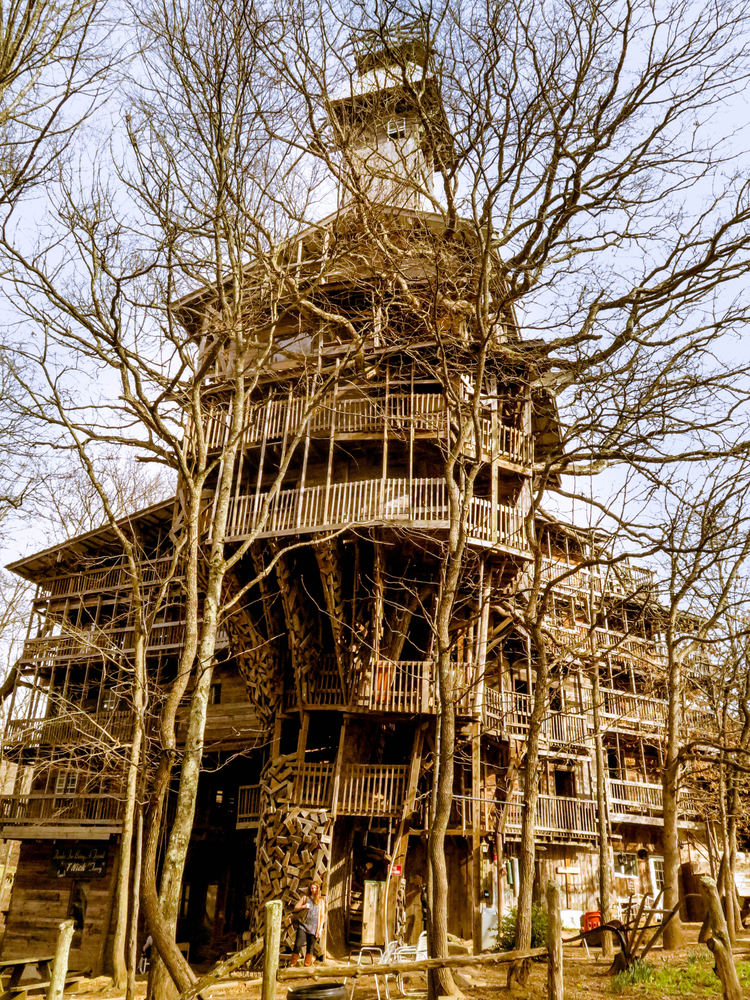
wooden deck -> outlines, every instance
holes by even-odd
[[[87,631],[70,626],[70,633],[39,637],[27,640],[24,645],[19,664],[51,664],[62,659],[81,658],[100,656],[106,658],[134,651],[134,632],[132,628],[112,627],[99,627],[95,630]],[[184,622],[174,622],[154,625],[148,635],[146,646],[149,651],[181,646],[184,633]]]
[[[380,524],[406,528],[448,529],[450,516],[447,486],[443,478],[405,479],[374,479],[305,487],[280,491],[271,502],[265,522],[260,521],[266,493],[236,496],[230,503],[226,540],[241,541],[259,529],[259,537],[310,531],[335,529],[356,524]],[[473,542],[497,544],[521,553],[525,546],[523,510],[481,498],[473,498],[468,514],[468,535]]]
[[[271,400],[253,407],[249,412],[241,443],[244,448],[263,442],[283,441],[305,430],[312,437],[345,439],[353,437],[381,437],[384,432],[395,438],[411,435],[448,438],[450,431],[450,416],[443,396],[436,393],[402,393],[380,398],[328,394],[312,406],[309,397],[294,396]],[[480,421],[481,446],[483,458],[488,462],[496,458],[527,470],[533,462],[533,438],[515,427],[505,424],[488,411]],[[204,425],[205,443],[210,451],[218,450],[226,444],[228,436],[228,419],[225,411],[214,409],[207,414]]]
[[[607,721],[607,728],[626,731],[663,730],[666,724],[666,719],[668,703],[664,700],[603,687],[601,691],[602,705],[602,715]]]
[[[0,824],[6,827],[27,828],[105,827],[116,828],[120,825],[123,808],[123,799],[114,794],[78,794],[60,795],[53,793],[31,793],[26,795],[12,795],[0,796]]]
[[[435,714],[437,710],[437,666],[435,660],[411,661],[374,660],[353,690],[344,693],[335,656],[326,656],[320,660],[314,673],[307,675],[302,682],[303,709],[336,708],[353,712],[371,712],[415,714]],[[475,685],[473,663],[461,661],[452,663],[455,688],[457,713],[466,716],[474,714]],[[296,693],[290,689],[285,706],[286,711],[297,710]]]
[[[93,740],[102,741],[108,745],[130,741],[132,729],[132,712],[115,712],[87,713],[70,709],[54,718],[17,718],[8,720],[3,739],[4,745],[23,745],[29,747],[41,745],[53,746],[85,743]]]
[[[590,799],[543,795],[539,795],[537,808],[536,833],[538,838],[558,842],[590,842],[597,839],[596,802]],[[449,828],[453,833],[470,834],[473,827],[474,809],[480,810],[480,828],[483,834],[492,833],[495,829],[497,808],[503,809],[503,803],[493,798],[474,798],[467,796],[455,795]],[[514,792],[508,805],[505,829],[506,840],[518,840],[521,834],[522,796],[520,792]]]
[[[336,814],[346,816],[397,817],[401,815],[408,781],[409,765],[347,764],[342,768],[339,780]],[[306,763],[295,769],[293,803],[302,807],[330,810],[333,804],[334,763]],[[247,785],[239,788],[237,829],[252,828],[258,825],[260,814],[260,785]]]

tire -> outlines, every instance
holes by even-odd
[[[290,989],[287,994],[287,1000],[346,1000],[347,994],[347,990],[346,986],[340,983],[331,983],[327,984],[316,984]]]

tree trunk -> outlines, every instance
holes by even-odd
[[[707,904],[708,918],[711,934],[707,943],[714,956],[716,973],[722,984],[724,1000],[741,1000],[742,992],[734,962],[730,940],[720,902],[718,890],[714,881],[706,876],[700,878],[701,891]]]
[[[138,960],[138,953],[137,949],[142,859],[143,827],[143,816],[142,805],[138,801],[136,809],[135,851],[132,882],[133,890],[130,921],[128,932],[126,1000],[134,1000],[136,989],[136,976]]]
[[[611,874],[609,856],[609,836],[605,770],[602,731],[600,717],[601,704],[599,666],[597,661],[594,667],[592,696],[595,739],[595,757],[597,812],[599,847],[599,903],[602,923],[608,923],[612,917],[611,906]],[[601,953],[603,958],[611,960],[614,952],[611,932],[601,932]]]
[[[539,738],[547,705],[548,667],[543,635],[539,626],[535,625],[532,630],[532,646],[538,654],[533,706],[526,742],[526,757],[523,771],[524,781],[520,853],[519,894],[514,946],[515,950],[526,951],[531,947],[531,924],[536,850],[535,837],[537,808],[539,791]],[[510,964],[508,972],[508,986],[525,986],[531,969],[528,960]]]
[[[440,738],[437,750],[438,769],[436,803],[428,840],[428,852],[432,874],[433,902],[431,917],[431,931],[432,957],[444,958],[448,956],[448,880],[444,844],[453,798],[455,727],[455,711],[449,645],[442,647],[440,620],[442,616],[439,607],[438,636],[438,674],[440,682]],[[436,996],[448,996],[457,994],[451,971],[447,969],[437,969],[432,978]],[[446,621],[444,631],[447,639],[448,628]]]
[[[142,632],[142,616],[137,612],[136,634],[134,656],[133,729],[127,780],[115,904],[115,928],[113,940],[113,989],[124,990],[128,982],[128,964],[126,960],[126,942],[131,895],[136,895],[139,881],[135,876],[132,883],[133,889],[131,894],[131,862],[137,793],[140,780],[140,761],[143,731],[143,713],[145,665],[145,639]]]
[[[667,740],[665,764],[663,775],[663,819],[664,825],[663,840],[664,862],[664,908],[669,911],[679,903],[679,868],[680,864],[677,802],[680,769],[679,756],[682,715],[681,707],[682,695],[682,674],[680,657],[669,642],[668,647],[669,673],[668,682]],[[663,946],[666,951],[675,950],[682,946],[684,936],[680,917],[678,912],[666,927],[663,936]]]

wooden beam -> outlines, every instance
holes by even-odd
[[[363,976],[395,975],[438,968],[457,968],[487,965],[495,963],[509,963],[543,956],[547,954],[547,947],[543,947],[522,951],[513,951],[475,956],[469,955],[452,956],[445,958],[436,958],[410,962],[403,962],[368,966],[358,965],[337,965],[303,968],[292,968],[281,970],[277,973],[277,981],[284,981],[309,978],[314,980],[344,977],[356,979]]]

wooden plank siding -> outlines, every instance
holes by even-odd
[[[18,867],[0,955],[5,959],[21,958],[33,954],[50,954],[54,952],[59,922],[70,916],[70,903],[75,879],[50,877],[50,871],[53,840],[38,842],[30,841],[21,843]],[[89,970],[98,971],[109,926],[111,892],[117,849],[113,842],[110,846],[105,877],[87,880],[84,886],[87,902],[83,932],[75,935],[71,949],[69,968],[80,971]]]

